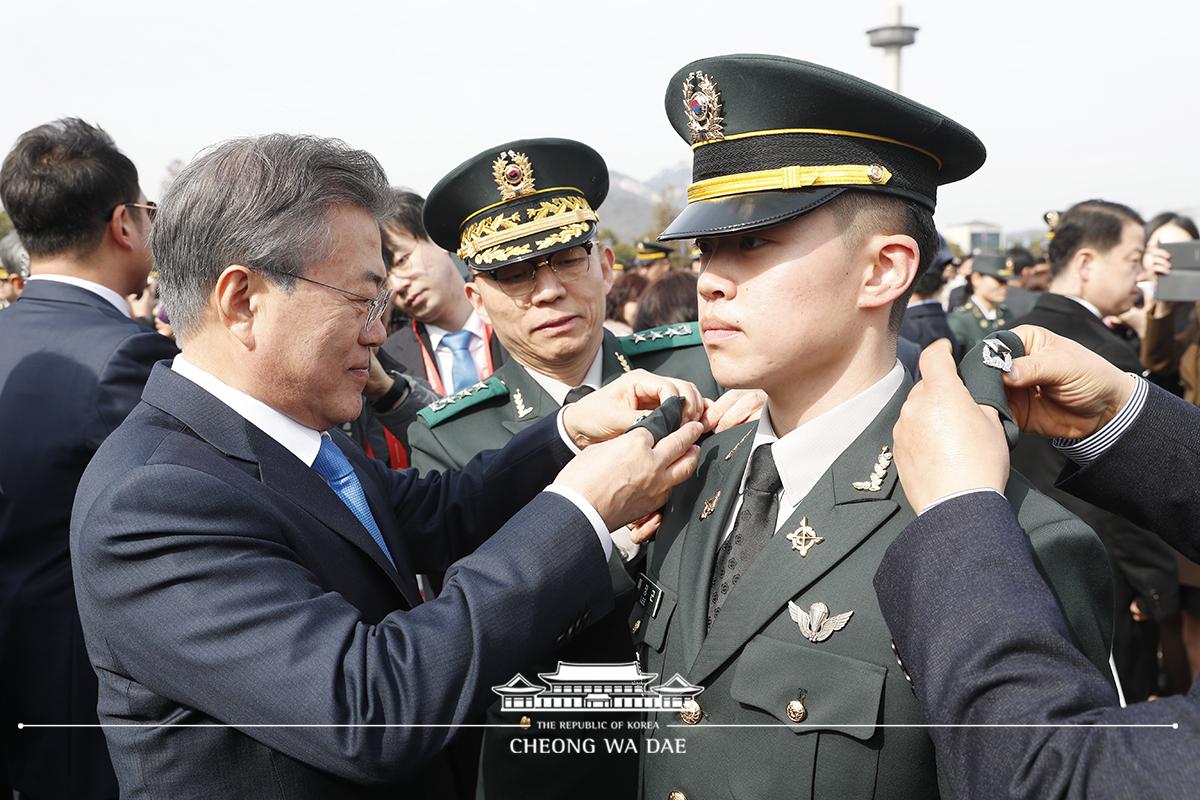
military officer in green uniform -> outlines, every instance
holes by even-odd
[[[668,118],[695,153],[687,207],[662,235],[665,240],[696,238],[704,254],[699,286],[701,334],[716,378],[723,386],[765,389],[768,400],[760,420],[711,437],[703,444],[697,476],[675,489],[650,552],[631,623],[645,672],[683,680],[704,690],[679,711],[653,712],[648,739],[685,739],[682,749],[644,743],[640,794],[650,798],[810,798],[843,800],[936,798],[938,787],[932,742],[918,725],[924,721],[896,656],[871,583],[885,549],[914,518],[891,461],[892,430],[911,383],[896,359],[896,335],[912,281],[932,260],[938,247],[932,216],[938,185],[965,178],[983,164],[985,148],[968,129],[932,110],[852,76],[811,64],[773,56],[737,55],[691,62],[672,78],[665,94]],[[1087,527],[1013,474],[1007,492],[1080,647],[1100,669],[1107,670],[1111,624],[1111,588],[1103,546]],[[948,615],[986,615],[986,609],[958,606],[941,610]]]
[[[651,282],[658,280],[670,271],[671,265],[669,258],[673,251],[670,247],[651,241],[638,241],[635,246],[635,259],[634,266]]]
[[[970,277],[971,293],[966,303],[948,315],[947,320],[958,346],[957,355],[960,357],[993,331],[1006,328],[1011,316],[1004,302],[1007,294],[1008,282],[1016,274],[1011,257],[994,254],[978,254],[974,260],[972,273]]]
[[[483,449],[502,447],[514,435],[588,392],[636,368],[694,382],[708,399],[719,396],[695,322],[665,326],[619,338],[604,330],[605,295],[612,282],[613,251],[596,240],[597,212],[608,191],[608,171],[600,155],[582,143],[558,138],[515,141],[485,151],[454,169],[431,191],[424,209],[424,225],[436,244],[459,255],[473,272],[466,293],[479,316],[488,323],[511,356],[489,379],[427,407],[411,427],[412,465],[423,471],[459,467]],[[630,797],[636,790],[637,753],[549,754],[513,753],[508,740],[538,736],[538,730],[492,728],[485,732],[479,788],[488,800],[513,797]],[[628,530],[615,531],[612,570],[618,610],[565,640],[552,659],[525,670],[525,678],[537,684],[539,672],[554,672],[557,660],[581,663],[631,662],[635,654],[627,620],[634,586],[622,562],[638,556]],[[761,404],[749,396],[748,402],[724,400],[721,408],[743,416]],[[495,708],[489,714],[489,722],[513,725],[522,717]],[[546,718],[561,721],[572,717],[556,714]],[[567,735],[556,731],[542,734],[548,738]]]

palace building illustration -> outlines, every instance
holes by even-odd
[[[693,685],[677,674],[657,687],[648,686],[659,676],[654,673],[644,673],[637,662],[613,664],[574,664],[560,661],[554,673],[538,673],[545,686],[532,683],[519,674],[503,685],[493,687],[493,691],[501,697],[501,706],[504,711],[542,710],[547,711],[592,710],[598,711],[631,709],[640,710],[678,710],[703,691],[703,687]]]

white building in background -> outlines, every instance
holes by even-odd
[[[940,229],[947,242],[955,246],[963,255],[981,252],[1001,252],[1004,243],[1003,230],[1001,226],[979,221],[950,225]]]

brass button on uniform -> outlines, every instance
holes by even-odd
[[[683,722],[689,725],[695,725],[701,721],[703,714],[701,707],[694,699],[689,699],[684,703],[680,713],[681,718]]]
[[[641,619],[639,619],[634,621],[631,628],[631,633],[636,634],[640,630],[641,624]]]
[[[791,722],[798,724],[803,722],[807,717],[807,709],[801,699],[796,699],[789,702],[786,707],[786,715]]]
[[[668,800],[687,800],[686,795],[682,791],[678,790],[672,790],[668,796]]]

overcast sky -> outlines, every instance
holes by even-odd
[[[690,156],[665,119],[662,97],[673,71],[694,58],[733,52],[775,53],[814,61],[881,83],[883,54],[868,47],[865,30],[883,23],[886,0],[722,0],[608,0],[604,2],[407,2],[210,0],[185,5],[166,0],[89,4],[35,0],[0,4],[5,80],[0,142],[5,151],[22,131],[53,118],[74,114],[105,127],[138,166],[147,195],[156,197],[167,164],[227,137],[281,131],[334,135],[378,155],[393,182],[426,192],[441,175],[476,152],[521,136],[563,136],[583,140],[602,152],[612,169],[643,179]],[[1200,5],[1192,0],[1004,0],[911,0],[904,4],[904,22],[918,26],[917,43],[903,55],[903,92],[974,129],[988,147],[988,161],[978,174],[940,191],[938,224],[980,219],[1019,229],[1039,226],[1043,211],[1095,196],[1126,202],[1148,215],[1170,207],[1200,213],[1200,155],[1197,151]]]

